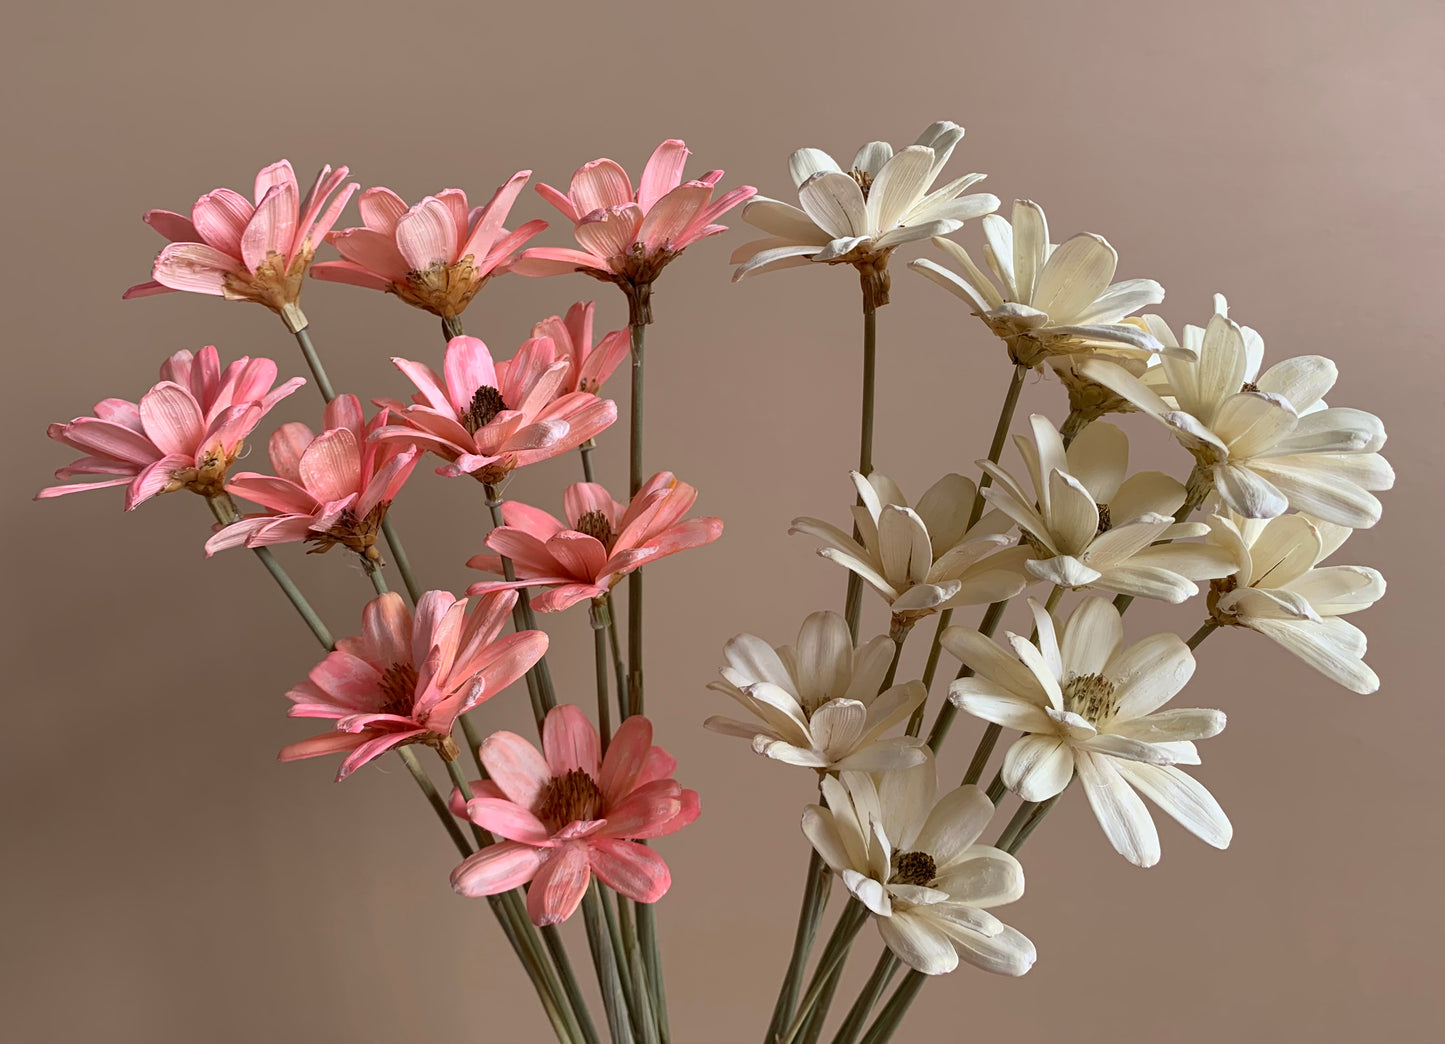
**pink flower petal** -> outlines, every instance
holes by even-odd
[[[605,259],[590,253],[570,248],[529,248],[511,265],[511,271],[522,276],[542,277],[579,271],[594,270],[604,272],[609,271]]]
[[[262,169],[257,175],[254,185],[254,198],[258,205],[272,189],[281,186],[289,187],[294,198],[299,199],[299,186],[292,167],[288,160],[282,159]]]
[[[600,880],[620,894],[639,902],[650,903],[658,901],[669,890],[671,882],[670,870],[660,856],[648,847],[629,841],[606,838],[593,838],[590,843],[590,863]]]
[[[342,393],[325,406],[323,413],[323,428],[328,429],[348,428],[358,437],[358,445],[365,428],[364,415],[358,398],[354,394]]]
[[[242,236],[255,211],[251,202],[239,193],[227,188],[218,188],[200,197],[192,208],[193,225],[203,241],[236,258],[241,258]]]
[[[578,217],[582,218],[596,211],[632,203],[634,196],[629,177],[623,168],[613,160],[602,158],[585,164],[575,172],[571,182],[569,195]]]
[[[390,732],[372,738],[352,752],[342,763],[337,772],[336,781],[340,782],[362,766],[381,756],[390,750],[405,743],[422,734],[425,730],[419,730]]]
[[[363,191],[357,203],[364,226],[369,229],[382,233],[386,237],[393,238],[398,220],[406,213],[408,206],[396,193],[387,188],[378,186]]]
[[[467,818],[479,826],[509,840],[541,845],[549,841],[550,833],[544,824],[530,811],[504,798],[478,797],[467,802],[465,809]]]
[[[155,209],[146,212],[143,216],[143,220],[171,242],[202,242],[202,238],[194,224],[190,219],[170,211]]]
[[[670,139],[660,144],[646,163],[641,177],[636,199],[644,213],[649,212],[656,202],[681,184],[685,162],[689,152],[682,140]]]
[[[647,215],[635,235],[636,239],[644,243],[649,252],[675,247],[711,198],[712,188],[695,183],[678,186],[660,200]]]
[[[503,504],[502,511],[506,526],[526,531],[540,541],[544,541],[568,528],[547,512],[516,500],[508,500]]]
[[[631,792],[652,745],[652,726],[650,721],[642,715],[633,715],[625,720],[618,728],[603,758],[599,782],[608,808],[620,805]]]
[[[584,482],[571,485],[564,491],[564,511],[569,525],[575,528],[583,516],[592,512],[600,512],[611,524],[622,510],[620,505],[610,496],[605,487],[597,483]]]
[[[604,547],[596,538],[580,532],[567,531],[558,534],[546,542],[547,550],[560,565],[573,577],[590,582],[595,582],[602,572],[607,562],[607,555]]]
[[[297,188],[294,180],[284,182],[271,189],[258,203],[254,214],[243,233],[241,244],[241,256],[249,270],[253,273],[274,254],[284,261],[290,252],[295,235],[298,210]]]
[[[528,890],[527,907],[529,915],[535,925],[544,926],[565,921],[577,908],[591,880],[587,842],[574,842],[553,850],[552,856],[537,871]]]
[[[129,287],[122,295],[123,300],[135,299],[167,293],[175,292],[173,288],[165,286],[157,281],[152,280]]]
[[[300,459],[299,470],[302,484],[318,500],[324,502],[341,500],[357,493],[360,479],[361,457],[356,437],[350,429],[338,428],[324,433],[311,442]]]
[[[329,240],[345,260],[385,279],[390,283],[405,283],[411,266],[404,257],[391,236],[368,228],[349,228],[334,234]]]
[[[475,337],[463,335],[451,339],[446,348],[444,370],[450,405],[461,414],[469,410],[477,391],[483,387],[498,388],[498,376],[490,353],[484,342]]]
[[[132,481],[127,490],[124,508],[128,511],[133,510],[148,499],[165,491],[173,480],[175,472],[194,466],[194,457],[187,455],[174,455],[164,457],[142,470]]]
[[[411,271],[426,271],[434,262],[449,266],[456,258],[457,228],[453,215],[445,204],[434,197],[426,197],[422,202],[414,206],[397,222],[396,244]]]
[[[575,705],[565,704],[553,708],[545,717],[543,733],[543,748],[549,768],[554,776],[560,776],[577,769],[596,779],[601,754],[599,734],[582,710]]]
[[[379,276],[360,266],[346,261],[330,261],[316,264],[311,267],[310,274],[317,279],[377,290],[386,291],[394,281]]]
[[[413,383],[421,391],[422,400],[434,410],[454,416],[456,410],[447,393],[444,381],[428,367],[421,363],[393,357],[392,361]]]
[[[272,435],[268,444],[268,454],[274,471],[282,478],[296,483],[300,482],[299,462],[302,455],[315,437],[314,433],[304,424],[297,421],[280,426]]]
[[[466,195],[462,189],[448,188],[434,196],[437,200],[445,205],[452,215],[456,230],[456,242],[460,244],[466,241],[469,227],[469,211]]]
[[[577,390],[596,394],[600,388],[630,353],[630,338],[628,330],[624,329],[608,333],[587,356],[577,377]]]
[[[153,274],[156,281],[173,290],[205,293],[219,296],[223,294],[227,275],[242,275],[246,273],[245,266],[235,258],[205,243],[172,243],[161,251],[155,262]]]
[[[523,170],[516,173],[497,189],[490,201],[484,207],[480,218],[459,250],[459,256],[472,255],[475,261],[482,261],[491,251],[503,228],[510,210],[531,175],[531,170]]]
[[[607,809],[605,835],[617,838],[644,838],[654,836],[682,810],[681,786],[674,779],[659,779],[635,789],[620,803]]]
[[[504,234],[492,244],[491,249],[484,258],[475,262],[477,276],[484,276],[499,271],[510,271],[514,255],[528,241],[547,229],[548,222],[540,220],[531,220],[512,231]]]
[[[580,216],[569,196],[549,185],[540,182],[535,188],[538,193],[567,217],[569,221],[575,222]]]
[[[150,465],[161,457],[161,453],[145,435],[118,424],[89,417],[78,419],[62,427],[65,442],[82,450],[113,459],[141,466]]]
[[[231,477],[225,487],[231,493],[276,512],[311,515],[320,509],[320,505],[307,491],[288,479],[252,473],[243,473]]]
[[[480,746],[480,756],[488,774],[509,800],[524,808],[535,808],[543,789],[552,778],[545,759],[532,745],[519,735],[505,730],[489,736]]]
[[[638,237],[638,229],[643,223],[642,212],[636,204],[630,203],[624,205],[592,212],[578,222],[573,231],[579,244],[601,258],[609,259],[625,257]]]
[[[375,665],[345,649],[339,648],[329,653],[308,674],[310,682],[334,699],[346,701],[347,705],[359,710],[365,708],[378,709],[381,703],[380,685],[381,673]]]
[[[452,871],[450,879],[455,892],[468,897],[481,897],[507,892],[531,881],[544,860],[545,852],[538,848],[509,841],[488,846],[469,856]]]
[[[354,750],[368,741],[371,737],[334,731],[329,731],[287,746],[278,753],[277,760],[286,762]]]
[[[519,577],[526,579],[541,576],[566,578],[567,574],[555,560],[542,542],[529,533],[509,527],[501,527],[492,531],[486,539],[487,546],[498,553],[511,559]]]
[[[545,632],[537,630],[526,630],[504,637],[491,644],[486,658],[487,662],[477,672],[477,677],[484,685],[485,698],[490,698],[501,692],[519,679],[540,660],[547,650],[549,639]]]
[[[547,613],[560,612],[585,599],[597,598],[607,593],[608,587],[592,584],[564,583],[545,592],[536,598],[532,604],[537,611]]]

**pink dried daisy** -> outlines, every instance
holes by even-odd
[[[380,186],[363,192],[358,202],[364,226],[342,229],[327,236],[345,260],[319,263],[311,271],[316,278],[391,292],[407,303],[447,319],[459,316],[491,276],[507,271],[507,265],[521,245],[547,227],[546,221],[533,220],[510,232],[504,226],[510,210],[532,172],[523,169],[507,180],[484,206],[469,208],[465,191],[451,187],[410,207],[394,191]]]
[[[668,835],[691,823],[699,814],[698,795],[675,782],[676,759],[652,744],[652,724],[643,716],[632,716],[622,723],[603,756],[598,733],[579,707],[567,705],[552,708],[544,722],[542,753],[516,733],[497,732],[482,743],[479,755],[491,779],[470,784],[473,796],[462,809],[460,792],[453,793],[453,810],[504,839],[466,858],[451,874],[452,887],[467,898],[498,894],[531,882],[527,898],[528,913],[536,925],[556,924],[572,916],[594,874],[618,893],[641,903],[657,902],[671,886],[670,870],[657,852],[634,841]]]
[[[227,470],[240,453],[244,441],[271,408],[306,382],[296,377],[273,389],[278,369],[271,359],[242,357],[221,370],[216,348],[208,345],[195,355],[185,349],[174,354],[160,367],[161,380],[136,403],[111,397],[96,404],[94,415],[48,426],[47,436],[88,454],[54,473],[61,480],[81,475],[115,476],[96,481],[54,486],[39,491],[36,500],[92,489],[126,485],[125,510],[131,510],[157,494],[186,489],[209,497],[222,493]]]
[[[540,183],[536,190],[574,224],[574,235],[581,248],[532,248],[524,251],[512,268],[521,275],[545,276],[576,271],[620,285],[629,295],[633,324],[650,323],[649,287],[664,267],[693,242],[727,230],[715,221],[726,212],[756,194],[754,186],[737,187],[713,201],[712,194],[724,171],[709,171],[696,180],[682,182],[683,167],[689,152],[682,140],[664,140],[648,160],[636,192],[624,168],[611,159],[601,158],[583,165],[573,176],[568,193]]]
[[[283,762],[348,751],[337,774],[337,782],[394,747],[417,742],[434,748],[449,761],[459,756],[451,734],[456,717],[509,687],[544,655],[549,639],[542,631],[525,631],[498,638],[516,600],[515,592],[501,592],[481,598],[468,614],[466,601],[443,591],[427,591],[417,603],[415,617],[397,592],[382,594],[365,605],[362,635],[345,638],[286,696],[293,701],[290,717],[335,719],[335,729],[285,747],[277,757]]]
[[[171,242],[156,258],[152,281],[133,286],[122,296],[127,299],[174,291],[189,291],[260,303],[278,313],[294,334],[308,324],[298,305],[302,284],[315,252],[358,187],[355,182],[342,187],[349,169],[324,166],[304,200],[291,164],[283,159],[263,169],[255,178],[254,204],[237,191],[220,187],[198,198],[189,217],[163,210],[148,210],[143,219]]]
[[[376,400],[376,404],[390,409],[399,423],[379,429],[373,438],[401,440],[431,450],[449,461],[436,472],[449,477],[468,474],[487,484],[497,484],[515,468],[569,452],[616,421],[616,404],[590,393],[562,391],[572,362],[558,357],[555,343],[548,337],[533,338],[524,343],[512,360],[494,363],[485,343],[475,337],[459,336],[448,341],[442,377],[423,364],[394,357],[393,361],[419,389],[410,406],[393,400]]]
[[[595,302],[576,302],[568,311],[565,317],[552,316],[534,325],[532,333],[533,338],[547,337],[553,340],[559,357],[568,358],[571,364],[563,390],[599,393],[601,387],[629,352],[629,332],[625,329],[610,332],[594,345],[593,338]]]
[[[323,434],[315,435],[304,423],[285,424],[270,437],[269,454],[276,476],[242,472],[229,480],[226,490],[269,509],[266,513],[247,517],[220,530],[205,544],[208,556],[221,549],[240,546],[254,547],[300,541],[315,544],[311,552],[324,552],[339,543],[374,563],[381,559],[375,543],[389,506],[414,468],[421,450],[391,441],[379,441],[368,438],[387,423],[389,411],[383,410],[366,423],[357,397],[344,393],[325,406]]]
[[[558,612],[586,598],[601,598],[624,576],[647,562],[715,541],[721,534],[724,523],[716,517],[682,518],[697,500],[697,490],[665,471],[650,478],[626,507],[612,498],[601,484],[583,482],[569,486],[563,497],[567,525],[545,512],[512,500],[502,504],[504,525],[493,530],[486,539],[487,546],[499,554],[473,556],[466,565],[491,573],[502,574],[500,554],[510,558],[517,581],[482,581],[469,587],[470,595],[510,588],[541,586],[550,588],[532,603],[539,611]]]

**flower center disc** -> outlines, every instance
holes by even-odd
[[[1112,681],[1098,674],[1089,674],[1070,678],[1063,687],[1065,709],[1077,714],[1097,727],[1112,719],[1117,710],[1117,702],[1115,698],[1115,686]]]
[[[585,513],[578,519],[575,527],[577,531],[597,539],[607,550],[611,550],[615,536],[612,530],[610,522],[606,514],[599,510],[593,510]]]
[[[393,663],[384,672],[379,686],[384,700],[380,712],[402,716],[410,716],[414,706],[416,686],[418,682],[418,672],[411,663]]]
[[[464,427],[472,434],[492,421],[499,413],[508,409],[499,390],[491,386],[482,386],[477,389],[467,410],[461,418]]]
[[[555,777],[549,781],[543,791],[535,813],[541,820],[555,830],[574,822],[597,819],[603,803],[603,795],[596,781],[582,769],[573,769],[563,775]]]
[[[936,863],[932,856],[922,851],[910,851],[897,856],[897,867],[893,879],[895,883],[926,886],[936,877],[937,871]]]

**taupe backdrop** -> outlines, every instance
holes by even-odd
[[[455,184],[483,199],[518,167],[560,186],[582,161],[608,154],[634,171],[663,137],[685,136],[700,170],[788,198],[787,153],[807,143],[845,157],[871,137],[906,143],[936,118],[968,127],[949,170],[988,172],[987,190],[1042,202],[1058,237],[1082,228],[1106,234],[1122,255],[1120,277],[1158,277],[1172,323],[1204,322],[1215,290],[1265,336],[1271,358],[1321,351],[1341,364],[1334,401],[1383,414],[1399,479],[1378,529],[1356,535],[1340,558],[1383,568],[1389,596],[1362,618],[1382,691],[1354,697],[1248,632],[1212,637],[1185,703],[1224,706],[1231,720],[1199,771],[1237,827],[1231,851],[1215,852],[1164,820],[1162,864],[1138,871],[1113,854],[1075,791],[1024,851],[1029,892],[1006,916],[1039,943],[1038,966],[1019,982],[965,970],[926,989],[902,1037],[941,1040],[1434,1040],[1442,1034],[1440,563],[1441,3],[1107,3],[382,5],[27,5],[9,12],[0,64],[6,119],[4,294],[10,452],[4,456],[6,723],[3,738],[0,1037],[44,1041],[508,1040],[542,1038],[546,1028],[484,905],[450,893],[451,848],[394,759],[333,786],[331,760],[277,766],[273,751],[309,730],[284,716],[283,692],[317,660],[317,649],[249,554],[202,558],[207,511],[184,492],[124,515],[117,490],[34,504],[28,499],[70,455],[44,438],[44,423],[85,413],[102,396],[138,396],[166,353],[216,342],[225,356],[268,354],[302,374],[296,348],[266,310],[189,295],[121,303],[161,243],[139,219],[146,207],[180,208],[220,183],[246,189],[260,165],[286,155],[306,180],[322,162],[349,163],[364,185],[388,184],[410,200]],[[841,602],[843,575],[785,529],[797,513],[844,519],[856,438],[860,329],[856,283],[847,269],[790,270],[731,287],[726,256],[747,230],[695,246],[661,280],[650,338],[648,459],[701,487],[700,509],[727,519],[722,542],[657,566],[649,585],[651,711],[705,810],[695,827],[662,844],[677,884],[659,909],[678,1041],[743,1040],[761,1035],[790,940],[806,850],[796,824],[813,782],[699,726],[725,702],[706,690],[726,638],[743,629],[786,641],[807,612]],[[1000,350],[957,301],[902,268],[882,315],[877,463],[912,491],[982,455],[1008,372]],[[305,306],[336,383],[365,397],[409,391],[388,356],[440,360],[437,322],[385,295],[312,282]],[[460,590],[483,530],[480,490],[422,468],[394,510],[424,582]],[[626,322],[619,294],[581,277],[493,282],[467,314],[468,326],[506,356],[539,318],[598,294],[602,330]],[[281,551],[339,635],[354,630],[368,584],[341,553],[310,557]],[[563,691],[591,700],[589,633],[581,609],[552,620]],[[570,457],[525,473],[512,492],[554,508],[578,468]],[[1184,471],[1189,461],[1138,418],[1139,460]],[[487,727],[526,727],[520,689],[486,707]],[[1128,618],[1134,637],[1158,621],[1192,631],[1200,606]],[[626,481],[621,429],[600,450],[604,480]],[[1024,407],[1062,414],[1057,384],[1031,380]],[[272,419],[320,419],[310,386]],[[976,730],[959,729],[942,774],[958,776]],[[861,978],[878,946],[869,928],[850,969]],[[555,217],[529,188],[514,215]],[[557,223],[538,242],[571,243]]]

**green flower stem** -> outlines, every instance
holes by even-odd
[[[993,846],[1008,851],[1016,842],[1019,835],[1025,826],[1035,815],[1041,803],[1029,801],[1021,801],[1019,806]]]
[[[580,1028],[565,1016],[555,988],[549,982],[535,945],[528,943],[519,928],[516,905],[512,900],[515,893],[487,897],[487,901],[505,936],[531,980],[559,1042],[563,1044],[581,1044],[596,1037],[582,1037]],[[463,859],[472,854],[472,850],[444,799],[410,747],[402,746],[396,751],[454,842]]]
[[[1007,790],[1002,778],[1002,771],[998,770],[985,791],[985,795],[989,798],[990,802],[996,807],[999,803]]]
[[[1204,622],[1194,634],[1190,637],[1186,643],[1191,650],[1195,649],[1211,634],[1220,627],[1219,623],[1213,619],[1209,619]]]
[[[803,1032],[835,972],[840,970],[853,940],[870,914],[868,909],[856,899],[851,899],[841,914],[815,969],[807,991],[792,1022],[778,1039],[779,1044],[798,1044],[803,1038]]]
[[[613,1044],[631,1044],[634,1040],[628,1007],[612,945],[606,936],[600,891],[597,882],[593,880],[584,895],[582,905],[588,940]]]
[[[413,605],[418,602],[423,592],[413,573],[410,562],[403,545],[388,514],[382,520],[382,531],[391,554],[392,560],[401,575],[404,586]]]
[[[308,326],[302,326],[302,328],[294,331],[295,338],[310,369],[324,400],[328,404],[337,397],[336,393],[308,333]]]
[[[445,316],[441,317],[441,326],[444,339],[449,341],[453,338],[464,334],[464,329],[462,317],[458,315],[449,317]]]
[[[982,736],[962,780],[962,785],[976,784],[981,778],[988,761],[995,747],[1003,727],[994,723],[989,723]]]
[[[891,981],[900,964],[891,951],[885,947],[870,977],[863,987],[834,1039],[834,1044],[856,1044],[869,1015]]]
[[[824,912],[831,881],[831,871],[817,851],[812,849],[808,867],[792,953],[778,996],[764,1042],[768,1044],[778,1041],[783,1028],[791,1024],[811,948]]]
[[[329,651],[335,647],[335,641],[330,631],[290,577],[267,547],[253,548],[255,556],[259,559],[323,647]],[[224,527],[238,520],[239,515],[229,494],[223,492],[214,496],[206,496],[207,503],[214,516]]]
[[[653,1001],[653,1010],[657,1025],[659,1044],[670,1044],[670,1033],[667,1001],[662,977],[663,973],[656,925],[655,904],[634,903],[642,962],[641,970]]]
[[[629,497],[635,497],[643,482],[643,424],[645,325],[637,316],[629,326],[631,362],[630,440],[629,447]],[[643,578],[641,569],[636,569],[628,576],[628,677],[629,705],[633,714],[643,714]]]
[[[632,711],[627,697],[626,666],[621,654],[618,620],[610,591],[602,597],[608,614],[607,630],[610,656],[612,662],[619,714],[619,723],[631,715]]]
[[[528,686],[538,733],[542,732],[547,712],[556,705],[551,683],[550,671],[544,655],[527,674]],[[513,611],[513,627],[517,631],[536,629],[532,614],[529,596],[525,588],[518,588],[517,592],[518,598]],[[501,508],[502,502],[494,485],[485,484],[486,498],[494,529],[504,524]],[[509,583],[517,578],[510,557],[500,556],[504,577]]]
[[[865,1033],[862,1039],[863,1044],[887,1044],[909,1008],[929,977],[915,970],[909,970],[878,1017]]]
[[[387,584],[380,564],[374,560],[362,557],[363,567],[378,596],[389,593],[389,588]]]
[[[610,707],[608,673],[608,656],[606,630],[610,621],[605,604],[601,599],[594,599],[590,605],[589,620],[594,634],[594,653],[596,680],[598,724],[602,751],[605,752],[611,740]]]
[[[582,463],[584,481],[591,483],[596,481],[592,454],[596,446],[595,439],[589,439],[578,447]]]
[[[1060,428],[1061,441],[1066,450],[1082,430],[1096,418],[1077,409],[1071,409]]]
[[[1062,796],[1062,792],[1038,804],[1005,849],[1011,854],[1017,853],[1032,833]]]
[[[642,971],[642,960],[636,933],[629,920],[627,934],[622,930],[620,912],[626,912],[626,900],[603,886],[600,890],[602,901],[602,910],[624,994],[627,1000],[633,1035],[640,1042],[655,1042],[658,1038],[658,1030],[649,992]]]
[[[872,472],[876,386],[876,299],[865,282],[863,293],[863,312],[864,320],[862,389],[860,427],[860,443],[858,473],[866,479]],[[845,615],[854,644],[857,645],[862,599],[862,577],[849,571],[845,599]],[[855,524],[852,537],[858,541],[860,533]]]

